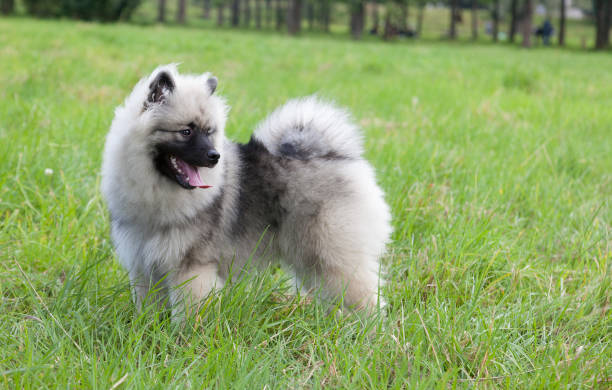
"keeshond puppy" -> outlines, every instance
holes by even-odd
[[[174,313],[188,299],[193,304],[247,268],[246,264],[265,265],[277,260],[289,269],[302,289],[319,291],[324,300],[342,298],[346,307],[373,308],[380,302],[378,296],[380,260],[390,236],[390,212],[371,166],[364,158],[360,132],[346,112],[314,97],[292,100],[276,110],[258,126],[247,144],[230,142],[224,135],[228,106],[215,92],[218,80],[207,73],[200,75],[181,75],[173,64],[160,67],[138,83],[122,105],[117,108],[106,142],[102,170],[102,191],[110,212],[112,237],[119,259],[129,274],[135,302],[139,309],[150,295],[170,303]]]

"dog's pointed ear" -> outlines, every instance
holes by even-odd
[[[175,88],[175,84],[170,74],[166,71],[160,71],[154,79],[149,86],[149,93],[147,97],[147,103],[151,104],[154,103],[163,103],[167,97],[172,93]]]
[[[210,91],[211,95],[215,92],[216,89],[218,84],[218,79],[214,76],[212,76],[207,79],[206,83]]]

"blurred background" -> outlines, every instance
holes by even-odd
[[[211,29],[217,28],[275,32],[286,34],[328,34],[338,36],[349,36],[356,39],[389,41],[406,40],[446,40],[505,43],[527,47],[555,45],[583,49],[608,49],[610,45],[610,28],[612,17],[612,0],[450,0],[437,2],[422,0],[380,0],[376,1],[354,0],[0,0],[1,11],[5,15],[30,15],[43,18],[69,18],[107,22],[121,21],[142,24],[165,23]]]
[[[612,51],[609,47],[612,0],[371,1],[349,0],[0,0],[0,346],[0,389],[61,388],[107,389],[122,388],[353,389],[457,388],[558,389],[612,389]],[[347,108],[364,132],[365,155],[375,168],[393,215],[394,236],[382,264],[387,279],[382,292],[389,306],[380,329],[378,316],[365,321],[333,315],[315,300],[292,298],[286,275],[276,268],[255,279],[241,281],[210,297],[193,331],[172,326],[163,312],[137,314],[131,300],[128,277],[116,259],[109,235],[109,217],[100,193],[102,149],[115,109],[138,81],[162,64],[175,62],[183,73],[211,72],[219,78],[218,94],[231,104],[226,134],[233,140],[247,142],[258,122],[289,98],[315,94]]]

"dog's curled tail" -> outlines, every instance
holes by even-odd
[[[271,113],[255,130],[254,137],[263,144],[272,154],[302,160],[317,158],[360,158],[363,152],[362,139],[359,129],[352,121],[348,112],[329,103],[322,101],[314,96],[291,100]]]

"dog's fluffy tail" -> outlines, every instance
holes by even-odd
[[[312,96],[304,98],[291,100],[277,109],[258,125],[254,134],[255,138],[262,143],[271,153],[275,155],[304,160],[315,158],[360,158],[363,152],[362,139],[359,129],[352,121],[348,112]]]

